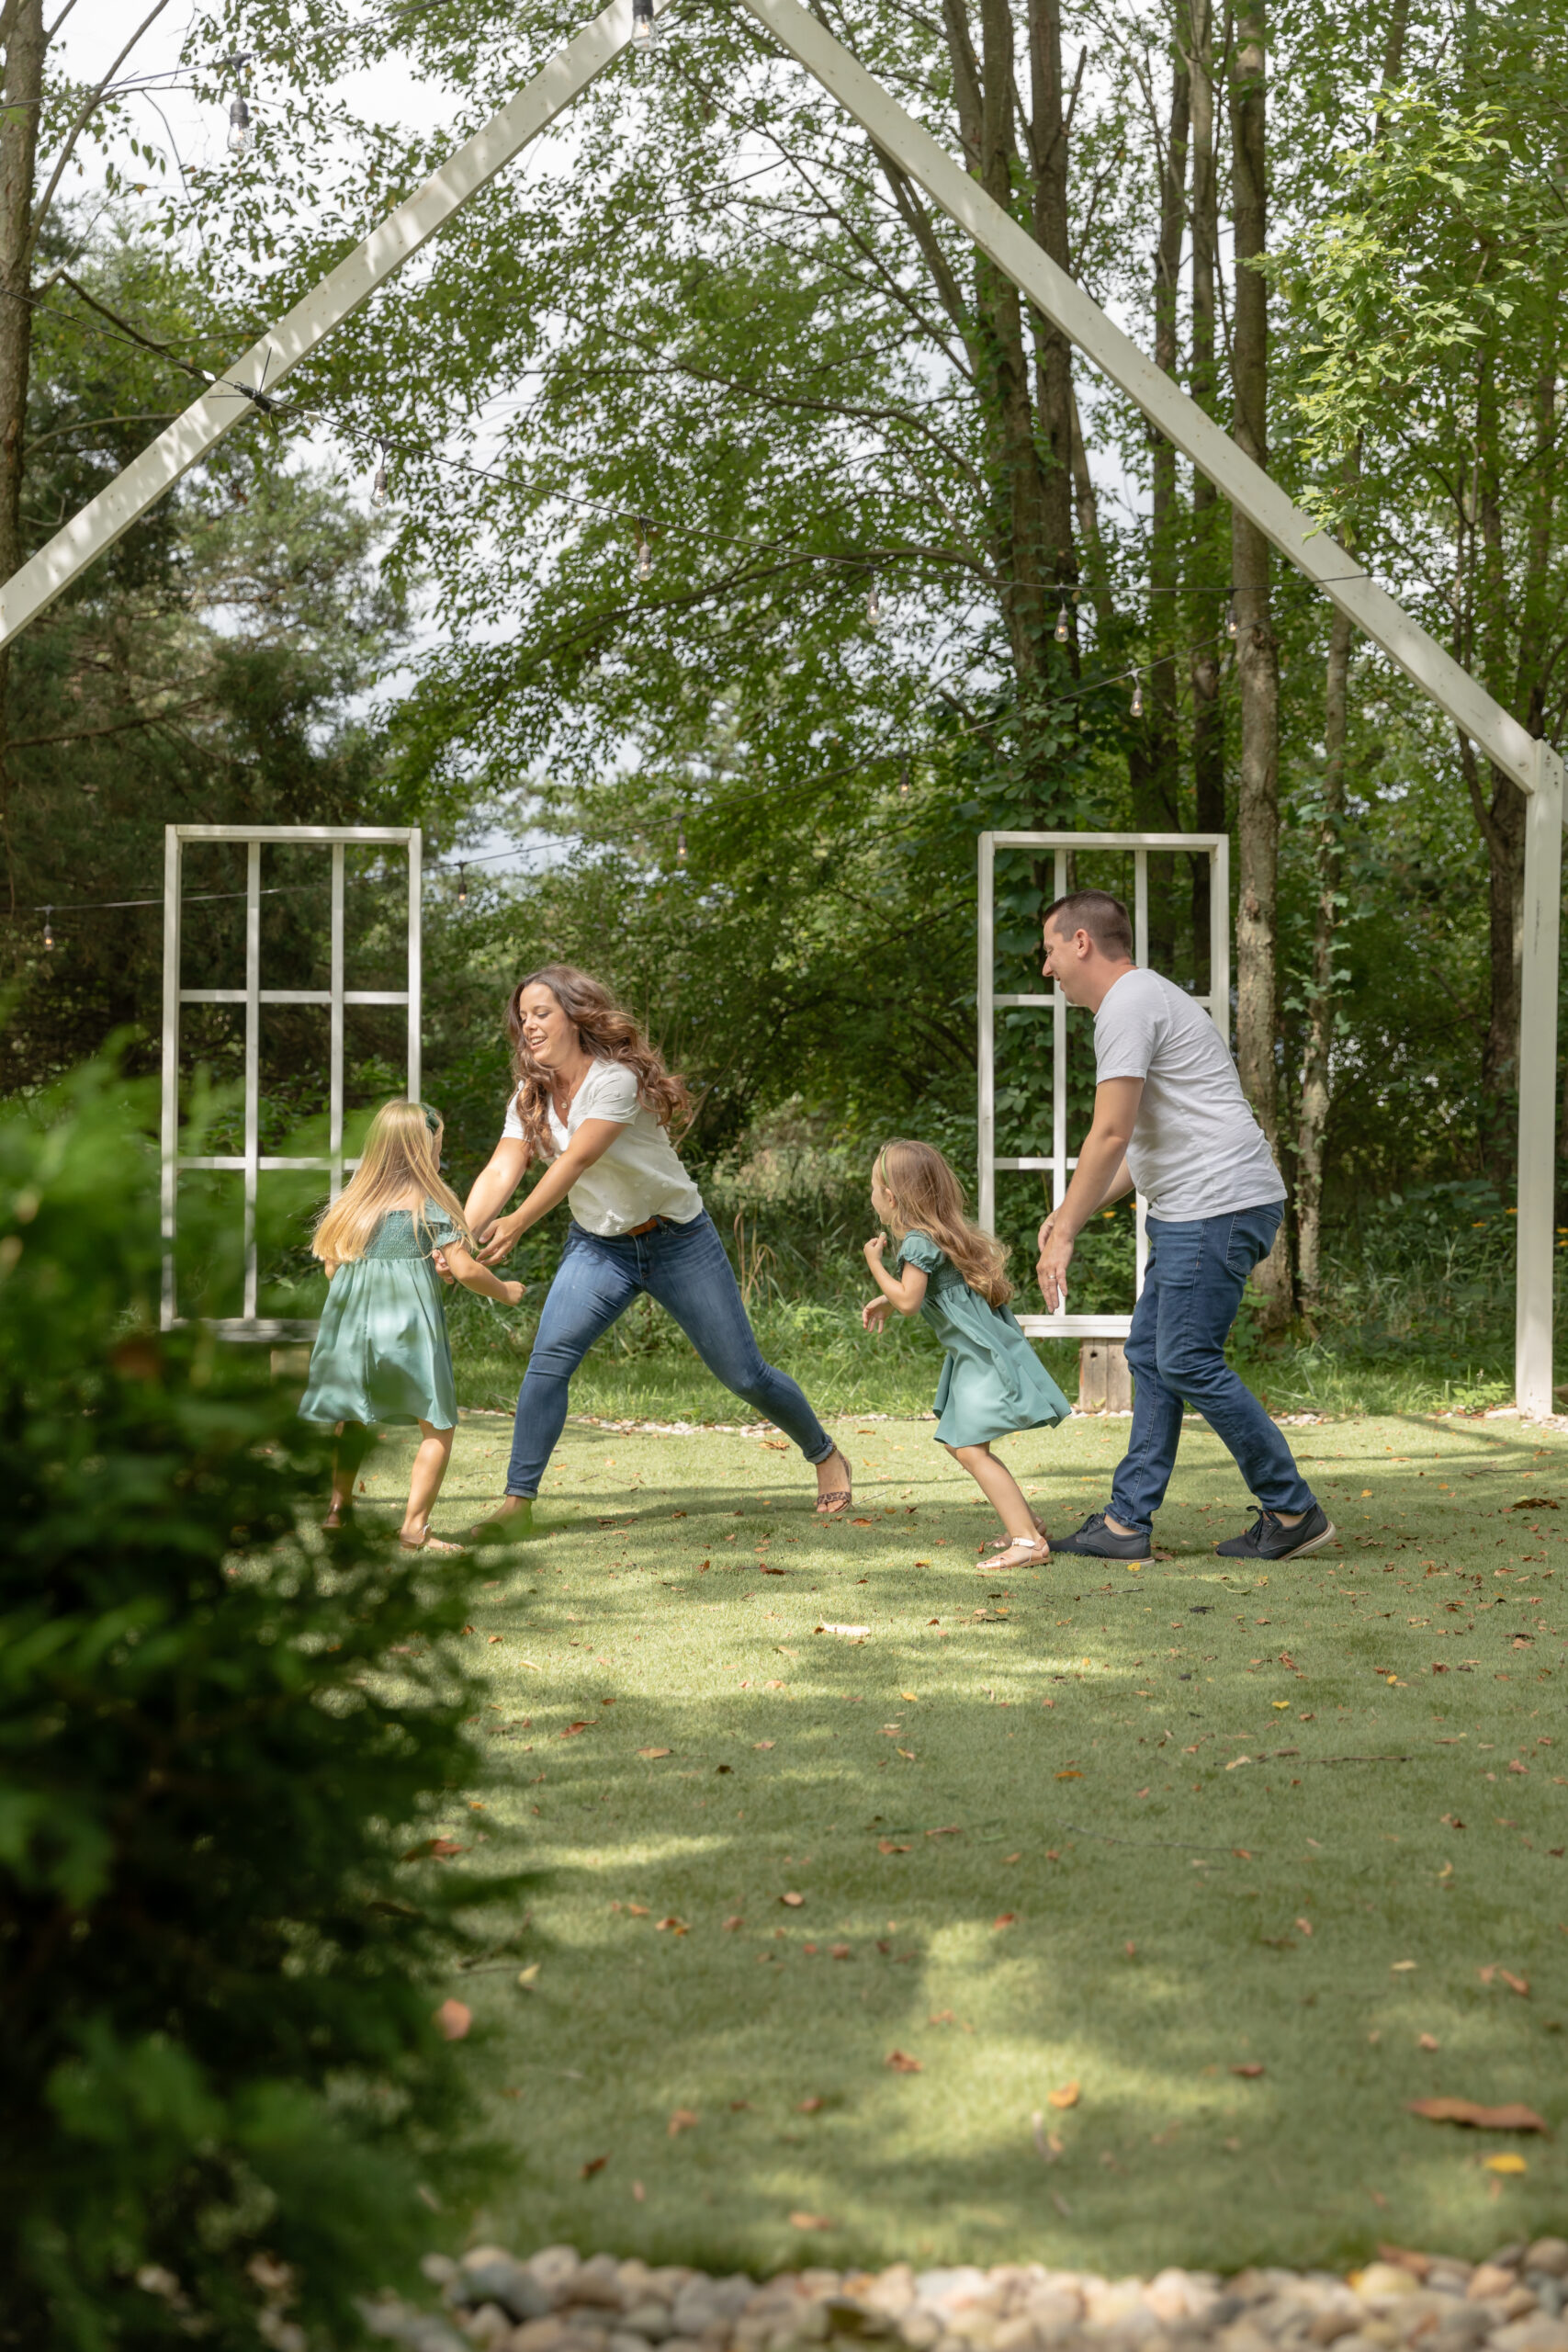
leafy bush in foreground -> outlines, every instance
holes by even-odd
[[[460,1724],[472,1702],[428,1638],[462,1623],[465,1566],[350,1543],[328,1554],[307,1516],[322,1490],[319,1453],[251,1351],[220,1348],[200,1330],[157,1334],[157,1178],[127,1091],[97,1069],[39,1106],[0,1110],[0,1478],[6,1511],[0,1575],[0,2210],[9,2245],[0,2267],[0,2341],[27,2349],[196,2341],[219,2348],[356,2335],[353,2297],[398,2274],[398,2248],[417,2245],[418,2190],[454,2177],[444,2152],[463,2112],[457,2064],[434,2026],[434,1984],[464,1947],[448,1865],[398,1865],[477,1767]]]

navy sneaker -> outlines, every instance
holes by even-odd
[[[1107,1525],[1104,1511],[1091,1513],[1073,1534],[1051,1539],[1052,1555],[1075,1555],[1123,1561],[1148,1559],[1151,1555],[1151,1538],[1146,1534],[1122,1534]]]
[[[1315,1503],[1295,1525],[1287,1526],[1271,1511],[1260,1508],[1257,1520],[1246,1532],[1214,1546],[1217,1555],[1265,1562],[1283,1562],[1313,1551],[1334,1539],[1337,1532],[1319,1504]]]

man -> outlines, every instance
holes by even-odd
[[[1045,910],[1043,976],[1095,1016],[1097,1086],[1094,1119],[1064,1201],[1040,1227],[1038,1276],[1048,1310],[1064,1301],[1076,1237],[1100,1208],[1136,1186],[1147,1201],[1148,1263],[1125,1352],[1135,1384],[1130,1447],[1115,1473],[1109,1510],[1090,1514],[1075,1534],[1052,1540],[1054,1552],[1126,1561],[1150,1557],[1153,1518],[1167,1494],[1187,1402],[1201,1414],[1230,1452],[1260,1508],[1252,1527],[1215,1547],[1221,1555],[1269,1563],[1295,1558],[1330,1541],[1336,1531],[1303,1480],[1284,1437],[1226,1362],[1224,1351],[1249,1272],[1269,1252],[1282,1218],[1285,1186],[1247,1101],[1221,1032],[1202,1008],[1161,975],[1134,967],[1127,910],[1109,893],[1087,889],[1072,892]]]

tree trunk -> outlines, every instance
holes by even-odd
[[[1278,854],[1278,648],[1271,623],[1269,548],[1261,530],[1237,510],[1232,510],[1232,559],[1241,717],[1241,752],[1238,801],[1237,1063],[1242,1083],[1271,1146],[1278,1148],[1276,891]],[[1253,265],[1265,250],[1267,230],[1265,34],[1263,0],[1239,0],[1230,90],[1235,267],[1232,359],[1235,438],[1247,454],[1267,468],[1268,314],[1266,281]],[[1264,1304],[1264,1328],[1276,1328],[1289,1317],[1291,1284],[1287,1227],[1281,1225],[1280,1239],[1254,1279]]]
[[[1314,1329],[1321,1310],[1324,1148],[1331,1101],[1331,1057],[1335,1022],[1335,950],[1337,936],[1348,716],[1348,680],[1354,628],[1348,617],[1336,607],[1331,621],[1325,698],[1325,762],[1313,854],[1316,887],[1306,1042],[1302,1076],[1296,1178],[1298,1278],[1303,1306],[1310,1327]]]
[[[1179,583],[1177,452],[1172,442],[1151,428],[1152,459],[1150,672],[1144,722],[1134,726],[1130,759],[1134,819],[1139,831],[1180,831],[1177,672],[1174,650],[1178,620],[1176,593]],[[1154,266],[1155,361],[1173,379],[1177,375],[1179,275],[1185,222],[1190,75],[1178,51],[1173,69],[1169,120],[1161,178],[1159,227]],[[1177,923],[1172,865],[1163,857],[1151,862],[1148,878],[1148,954],[1152,967],[1170,975],[1175,957]]]
[[[0,17],[5,58],[0,94],[0,581],[11,578],[24,559],[21,504],[25,427],[30,362],[35,173],[47,46],[42,0],[8,0]],[[0,833],[4,833],[10,905],[15,912],[16,888],[10,842],[10,780],[7,729],[9,649],[0,650]]]
[[[1060,0],[1029,0],[1033,235],[1043,251],[1065,272],[1070,272],[1070,226],[1068,208],[1068,141],[1062,64]],[[1052,580],[1059,585],[1077,582],[1078,571],[1073,531],[1073,442],[1074,405],[1070,345],[1059,328],[1034,313],[1039,424],[1043,451],[1043,499],[1045,549]]]
[[[1216,541],[1219,520],[1218,494],[1207,478],[1195,471],[1192,487],[1193,573],[1199,640],[1189,662],[1192,698],[1192,752],[1195,827],[1201,833],[1226,831],[1224,723],[1219,696],[1226,605]],[[1216,287],[1218,221],[1211,0],[1191,0],[1190,68],[1192,172],[1191,347],[1190,381],[1193,399],[1212,416],[1217,411]],[[1211,868],[1206,855],[1192,860],[1192,917],[1196,961],[1201,990],[1210,988]],[[1224,1035],[1230,1035],[1229,1006],[1213,1008]]]

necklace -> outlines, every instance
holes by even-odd
[[[574,1081],[568,1086],[562,1079],[552,1082],[552,1104],[558,1118],[564,1126],[571,1105],[592,1065],[590,1057]]]

